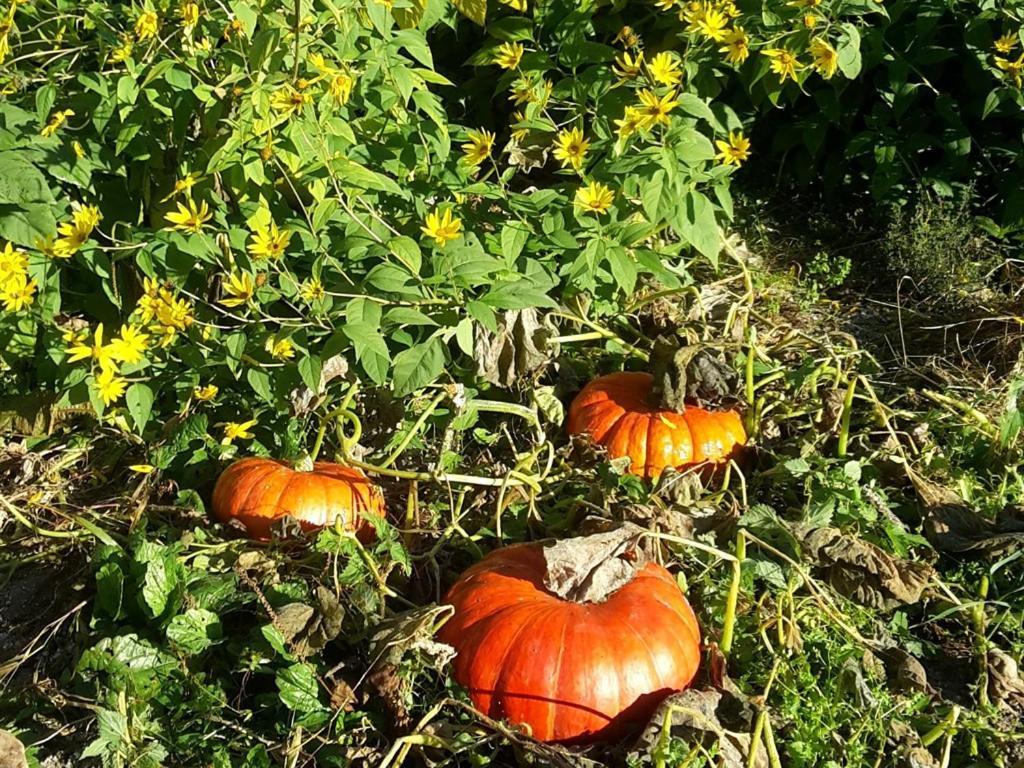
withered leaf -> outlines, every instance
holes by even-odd
[[[793,533],[818,570],[824,574],[828,582],[840,593],[866,606],[885,610],[918,602],[924,589],[933,575],[933,569],[928,565],[894,557],[871,543],[831,527],[809,529],[805,526],[793,526]]]
[[[374,664],[389,664],[398,665],[407,654],[417,652],[425,664],[439,670],[445,666],[456,654],[452,647],[433,640],[437,627],[444,616],[452,611],[451,606],[431,604],[406,611],[382,621],[374,628],[370,640],[370,654]]]
[[[655,762],[659,748],[663,741],[666,722],[671,737],[692,745],[699,743],[709,749],[717,743],[717,765],[723,768],[746,768],[751,747],[751,733],[755,710],[739,693],[716,689],[697,690],[692,688],[668,697],[658,708],[628,757],[636,764]],[[761,768],[769,766],[765,749],[759,745],[752,765]]]
[[[1000,511],[994,520],[988,519],[964,501],[956,492],[928,480],[907,466],[907,473],[914,486],[922,505],[924,535],[937,550],[947,553],[966,554],[970,553],[992,557],[997,557],[1024,543],[1024,507],[1009,506]]]
[[[656,339],[651,356],[651,369],[654,380],[651,396],[653,402],[667,409],[683,413],[688,402],[707,403],[717,403],[733,395],[738,381],[737,374],[721,357],[698,345],[678,346],[678,340],[665,336]]]
[[[318,400],[326,391],[326,387],[333,381],[347,375],[349,366],[347,361],[343,355],[337,354],[323,361],[320,374],[319,385],[316,391],[305,385],[296,388],[291,391],[289,400],[293,417],[299,417],[306,415],[315,408]]]
[[[901,648],[894,646],[874,651],[876,655],[882,660],[889,685],[895,690],[909,692],[913,691],[926,693],[931,691],[924,666],[913,655]]]
[[[25,747],[15,736],[6,730],[0,729],[0,768],[28,768],[28,764]]]
[[[322,649],[340,633],[344,616],[344,611],[333,592],[320,584],[315,591],[317,607],[298,602],[287,604],[275,612],[274,624],[291,648],[292,652],[301,657],[305,657]]]
[[[647,557],[637,543],[644,532],[638,526],[627,523],[610,531],[547,543],[543,550],[546,563],[544,582],[548,589],[563,598],[580,602],[602,602],[616,590],[631,581],[639,567],[646,563]]]
[[[993,647],[987,652],[988,676],[988,691],[990,699],[995,702],[1006,705],[1024,714],[1024,680],[1021,676],[1017,661],[999,648]]]
[[[474,352],[478,375],[490,383],[510,388],[516,381],[529,378],[542,369],[558,351],[558,345],[550,342],[556,335],[554,327],[533,308],[504,312],[499,319],[497,332],[491,333],[479,324],[475,327]]]
[[[865,679],[863,669],[856,659],[850,657],[844,662],[839,672],[839,686],[848,696],[848,700],[863,708],[876,706],[877,702]]]

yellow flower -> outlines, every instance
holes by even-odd
[[[421,231],[426,235],[433,238],[438,246],[442,247],[449,241],[456,239],[461,236],[462,223],[460,219],[453,216],[450,208],[446,208],[442,214],[435,210],[427,215],[425,221],[425,226],[421,227]]]
[[[32,303],[36,287],[35,280],[29,280],[25,274],[18,274],[10,278],[0,286],[0,300],[8,312],[16,312],[28,306]]]
[[[325,291],[321,281],[317,278],[309,278],[303,285],[300,291],[300,297],[306,301],[311,303],[325,297]]]
[[[328,93],[338,104],[343,106],[349,101],[355,82],[354,78],[350,74],[343,72],[339,72],[333,76],[328,87]]]
[[[515,69],[519,66],[524,52],[524,45],[514,42],[505,42],[498,48],[493,60],[493,63],[498,65],[507,70]]]
[[[812,13],[806,13],[803,17],[803,23],[805,28],[809,29],[813,29],[820,23],[820,18],[816,14]]]
[[[529,128],[513,128],[511,130],[511,137],[520,142],[524,140],[529,133]],[[517,110],[512,113],[511,122],[511,126],[524,122],[526,118],[522,110]]]
[[[147,464],[137,464],[133,465],[129,465],[129,469],[134,472],[140,474],[146,475],[152,473],[156,469],[153,465]]]
[[[644,55],[643,51],[638,51],[634,58],[628,51],[617,56],[613,68],[613,72],[623,81],[635,79],[641,71],[644,63]]]
[[[227,307],[238,307],[248,302],[254,294],[256,288],[254,279],[250,274],[234,272],[227,276],[227,281],[223,284],[224,292],[229,298],[222,298],[219,303]]]
[[[76,140],[72,142],[72,148],[74,153],[78,159],[83,159],[86,155],[86,151],[83,146],[79,141]]]
[[[130,58],[133,51],[134,41],[129,37],[123,35],[120,45],[112,50],[110,56],[110,60],[115,63],[121,63]]]
[[[160,201],[165,202],[171,199],[175,196],[182,193],[189,195],[192,188],[200,178],[199,174],[195,172],[189,172],[184,177],[176,180],[172,191]]]
[[[187,31],[191,30],[198,24],[200,13],[200,9],[198,3],[191,0],[187,0],[179,6],[178,12],[183,25]]]
[[[257,420],[253,419],[242,423],[232,422],[228,422],[221,424],[224,428],[224,436],[221,442],[225,445],[230,445],[235,439],[253,439],[253,434],[248,430],[257,424]]]
[[[527,4],[526,0],[500,0],[501,3],[510,7],[514,10],[521,12],[525,12],[527,9]]]
[[[741,15],[741,11],[733,0],[720,0],[718,3],[718,9],[727,16],[732,19],[737,18]]]
[[[28,267],[27,257],[23,251],[15,248],[13,244],[8,242],[3,249],[0,249],[0,289],[8,282],[25,275]]]
[[[545,80],[543,83],[543,89],[541,94],[537,93],[537,85],[531,73],[526,76],[519,78],[513,83],[509,98],[517,105],[525,103],[536,103],[545,105],[552,92],[553,84],[549,81]]]
[[[1014,82],[1017,87],[1021,88],[1024,81],[1024,53],[1022,53],[1018,59],[1014,61],[998,57],[994,58],[997,67],[1005,72]]]
[[[788,79],[796,80],[796,72],[803,68],[793,53],[788,50],[779,48],[772,48],[761,51],[762,54],[768,57],[771,61],[770,66],[771,70],[780,76],[780,82],[784,83]]]
[[[200,232],[204,224],[213,217],[207,202],[203,201],[197,206],[194,200],[188,199],[187,206],[178,201],[177,205],[177,211],[165,214],[165,219],[171,224],[171,228],[186,232],[196,233]]]
[[[614,199],[614,192],[607,186],[599,182],[592,181],[585,187],[581,187],[577,190],[574,202],[576,207],[580,208],[585,212],[599,215],[606,213],[613,203]]]
[[[1010,32],[995,40],[994,45],[996,49],[999,53],[1006,54],[1010,53],[1016,46],[1018,42],[1018,36]]]
[[[570,166],[578,171],[582,167],[585,156],[590,144],[585,138],[581,129],[575,127],[570,130],[563,130],[558,135],[553,152],[555,158],[561,162],[563,168]]]
[[[223,38],[228,41],[234,38],[240,38],[245,36],[245,28],[240,19],[234,17],[225,28],[223,32]]]
[[[652,59],[648,65],[648,71],[652,78],[658,83],[662,85],[673,86],[679,84],[682,78],[682,73],[679,67],[679,63],[675,55],[669,52],[663,52],[658,54]]]
[[[708,2],[698,4],[692,3],[680,13],[681,18],[688,23],[688,32],[695,34],[699,34],[711,40],[718,42],[722,41],[728,33],[727,27],[729,22],[728,16]]]
[[[301,112],[304,106],[312,101],[312,95],[308,92],[303,92],[289,85],[274,92],[270,100],[270,107],[288,117]]]
[[[719,50],[721,53],[726,54],[726,61],[735,64],[742,64],[749,56],[749,40],[745,32],[742,27],[736,26],[729,33],[723,41],[724,45]]]
[[[197,401],[207,402],[216,397],[219,392],[219,388],[216,385],[211,384],[204,386],[196,386],[193,391],[193,396]]]
[[[283,338],[279,339],[272,336],[268,338],[265,344],[265,349],[274,359],[285,360],[294,358],[295,352],[293,342],[287,338]]]
[[[820,73],[824,79],[831,79],[837,70],[838,64],[838,58],[836,50],[825,40],[821,38],[815,38],[810,45],[810,53],[813,58],[813,68]]]
[[[94,360],[102,369],[117,370],[117,356],[114,344],[104,344],[104,327],[101,322],[95,329],[93,343],[89,344],[87,334],[73,336],[66,351],[68,355],[68,362],[72,363],[88,359]]]
[[[132,364],[143,360],[143,354],[147,348],[147,344],[149,336],[136,326],[130,325],[122,325],[119,338],[113,340],[110,345],[112,358],[122,362]]]
[[[468,164],[474,167],[478,166],[486,160],[490,155],[495,138],[495,134],[481,128],[480,132],[471,130],[467,132],[468,142],[463,144],[462,148],[464,155],[464,161]]]
[[[668,125],[670,121],[669,114],[673,108],[678,105],[678,101],[674,100],[675,93],[669,93],[659,98],[652,90],[641,90],[639,96],[641,103],[639,109],[641,120],[638,127],[645,130],[658,124]]]
[[[55,112],[51,117],[49,122],[40,132],[41,137],[49,137],[56,133],[58,129],[62,126],[67,119],[75,114],[73,110],[68,109]]]
[[[640,38],[630,26],[623,26],[613,41],[615,43],[620,43],[626,47],[635,47],[639,45],[641,41]]]
[[[740,165],[750,157],[750,141],[744,137],[742,131],[730,132],[728,141],[717,139],[715,143],[719,151],[714,158],[724,165]]]
[[[666,11],[670,11],[678,5],[678,0],[655,0],[654,4],[659,10]]]
[[[126,380],[122,377],[118,376],[116,370],[111,368],[105,368],[100,371],[99,375],[95,377],[95,385],[98,393],[103,400],[105,405],[109,405],[121,398],[125,391],[127,384]]]
[[[252,239],[247,248],[248,252],[257,260],[269,259],[276,260],[281,258],[284,253],[291,238],[292,232],[286,229],[281,231],[273,220],[267,228],[257,228],[251,235]]]
[[[146,10],[136,20],[134,28],[136,36],[139,41],[143,41],[152,38],[157,34],[159,27],[159,19],[156,13],[150,10]]]
[[[617,128],[617,132],[619,141],[623,141],[627,139],[643,126],[644,119],[644,115],[638,107],[626,106],[623,119],[614,121]]]
[[[73,207],[72,218],[72,223],[76,231],[83,233],[86,238],[92,233],[102,219],[102,215],[97,206],[77,206]]]

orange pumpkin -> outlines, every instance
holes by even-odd
[[[294,517],[304,530],[315,530],[342,521],[345,528],[357,532],[362,539],[372,538],[373,528],[365,519],[366,512],[382,517],[386,514],[382,492],[358,469],[328,462],[315,462],[311,471],[300,471],[285,462],[265,458],[249,457],[234,462],[219,477],[213,492],[212,509],[214,515],[220,522],[241,521],[251,537],[261,540],[269,539],[272,523],[286,516]]]
[[[567,428],[571,434],[589,434],[595,442],[605,447],[612,459],[628,456],[631,460],[630,472],[651,479],[657,479],[666,467],[679,468],[705,462],[720,462],[728,459],[734,448],[747,440],[739,414],[734,411],[712,411],[689,405],[682,413],[658,407],[649,403],[653,382],[652,374],[642,372],[624,372],[603,376],[591,382],[579,393],[570,406]]]
[[[527,726],[533,737],[542,741],[583,743],[620,738],[644,725],[665,697],[690,685],[700,661],[700,631],[694,613],[670,573],[660,565],[648,562],[625,584],[598,603],[578,603],[552,594],[544,585],[546,563],[541,544],[519,544],[496,550],[465,572],[444,599],[456,609],[437,637],[456,649],[453,677],[467,689],[476,708],[489,716]]]

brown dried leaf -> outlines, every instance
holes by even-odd
[[[680,412],[684,411],[688,402],[717,403],[733,395],[738,381],[737,373],[719,356],[698,345],[679,346],[677,339],[663,336],[656,339],[651,355],[651,368],[654,379],[651,395],[652,401],[665,408]]]
[[[349,366],[347,361],[343,355],[337,354],[323,361],[321,371],[318,389],[315,393],[311,388],[305,385],[295,388],[290,394],[290,404],[293,417],[300,417],[310,413],[316,406],[320,396],[324,394],[329,383],[347,375]]]
[[[549,341],[556,336],[556,331],[547,319],[541,316],[535,308],[507,311],[499,319],[497,332],[493,334],[478,324],[475,331],[474,352],[478,375],[490,383],[509,388],[518,380],[531,377],[542,369],[558,352],[558,345]]]
[[[586,536],[552,542],[543,546],[546,563],[545,585],[549,590],[565,599],[580,602],[602,602],[615,591],[631,581],[639,568],[648,561],[638,542],[644,531],[637,526],[627,523],[613,530]]]
[[[986,518],[964,501],[956,492],[928,480],[907,466],[907,473],[917,492],[923,508],[924,534],[937,550],[947,553],[971,553],[991,557],[997,557],[1024,543],[1024,508],[1013,506],[1005,507],[994,520]]]
[[[12,734],[5,730],[0,729],[0,768],[28,768],[28,763],[25,748],[21,742]]]
[[[1024,680],[1021,676],[1017,661],[999,648],[993,647],[987,652],[988,676],[988,693],[992,701],[1006,705],[1019,711],[1024,715]]]
[[[876,655],[882,660],[889,685],[896,691],[911,692],[931,692],[925,669],[921,662],[908,652],[898,647],[894,646],[874,651]]]
[[[374,664],[400,664],[405,655],[412,652],[418,652],[422,661],[439,671],[455,656],[453,647],[435,641],[434,637],[441,618],[452,611],[451,606],[432,604],[403,612],[381,622],[375,627],[370,639],[370,654]]]
[[[745,768],[750,765],[760,768],[767,768],[768,760],[764,748],[759,745],[752,764],[747,761],[751,748],[751,732],[756,711],[740,693],[716,689],[698,690],[692,688],[668,697],[657,709],[629,756],[633,764],[642,764],[656,761],[658,748],[663,742],[666,723],[671,737],[689,744],[701,743],[708,749],[717,742],[718,749],[716,765],[726,768]]]
[[[804,550],[815,563],[816,568],[824,573],[829,583],[840,593],[866,606],[885,610],[918,602],[925,587],[933,576],[933,569],[928,565],[898,558],[887,553],[875,545],[831,527],[809,529],[805,526],[794,526],[793,532]]]

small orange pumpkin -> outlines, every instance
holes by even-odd
[[[584,743],[621,738],[645,725],[662,699],[689,686],[699,666],[701,636],[696,617],[671,574],[663,566],[649,562],[601,603],[582,603],[560,597],[545,588],[546,561],[541,543],[512,545],[494,551],[464,573],[446,595],[445,602],[454,606],[454,614],[441,628],[437,637],[457,650],[452,676],[467,689],[475,706],[490,717],[528,726],[533,737],[542,741]]]
[[[668,467],[679,468],[705,462],[721,462],[727,460],[735,447],[745,443],[746,435],[739,414],[733,410],[713,411],[689,405],[681,413],[652,405],[649,401],[654,380],[651,374],[643,372],[623,372],[603,376],[591,382],[579,393],[570,406],[567,428],[571,434],[588,434],[597,443],[605,447],[612,459],[628,456],[631,460],[630,472],[654,480]]]
[[[213,492],[212,511],[217,520],[226,523],[235,519],[243,524],[251,537],[260,540],[269,539],[272,523],[286,516],[294,517],[304,530],[315,530],[342,521],[345,528],[355,532],[364,540],[372,538],[374,528],[364,519],[367,512],[382,517],[386,514],[382,492],[358,469],[328,462],[315,462],[310,471],[297,470],[287,463],[273,459],[250,457],[233,462],[219,477]]]

